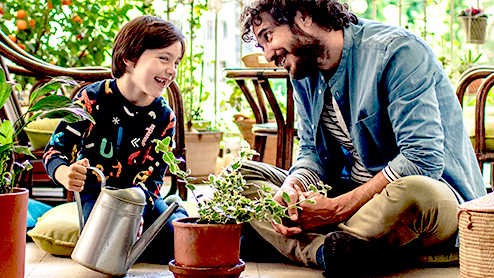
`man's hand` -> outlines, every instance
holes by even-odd
[[[301,188],[302,186],[299,181],[294,178],[287,178],[282,186],[275,195],[273,199],[275,201],[281,205],[287,207],[294,204],[298,201],[299,197],[299,193],[295,188],[295,186]],[[272,225],[275,231],[279,233],[287,236],[301,233],[302,231],[301,227],[299,226],[288,227],[282,224],[278,224],[273,221]],[[290,222],[293,223],[298,220],[298,213],[296,208],[289,208],[288,213]],[[283,193],[288,194],[290,201],[288,204],[283,198]]]
[[[86,167],[89,167],[89,160],[85,158],[70,165],[71,166],[63,165],[59,166],[56,170],[54,174],[55,179],[64,186],[67,190],[72,191],[80,192],[83,190],[85,182],[87,170]]]
[[[325,225],[339,222],[337,216],[338,206],[336,200],[332,198],[328,198],[324,195],[312,192],[303,192],[298,186],[294,186],[299,195],[299,201],[302,201],[299,206],[303,209],[299,213],[299,219],[297,222],[305,229],[313,229],[321,227]],[[303,201],[308,198],[316,202],[314,204],[307,202]]]

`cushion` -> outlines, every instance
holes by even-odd
[[[46,146],[53,132],[61,121],[60,119],[56,119],[44,118],[45,119],[36,120],[28,124],[24,129],[32,145],[35,150],[42,149]]]
[[[79,233],[79,222],[76,202],[70,202],[54,207],[41,216],[33,229],[26,233],[31,237],[38,247],[47,252],[54,255],[66,256],[70,256],[78,239]]]
[[[45,119],[41,119],[30,122],[26,127],[30,129],[42,131],[49,131],[53,132],[61,121],[61,119],[43,118]]]
[[[494,150],[494,116],[488,115],[486,115],[485,120],[485,131],[486,149],[489,150]],[[475,146],[475,120],[472,118],[466,118],[465,116],[464,121],[466,127],[473,146]]]
[[[37,222],[39,217],[41,217],[41,216],[52,208],[52,206],[43,203],[39,201],[33,199],[29,199],[28,202],[27,226],[28,230],[32,229],[35,225]]]

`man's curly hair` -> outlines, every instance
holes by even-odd
[[[255,36],[252,31],[252,27],[261,25],[260,14],[265,12],[272,16],[273,22],[278,26],[285,25],[293,26],[295,14],[298,10],[304,15],[312,16],[312,21],[328,31],[333,30],[341,30],[353,23],[357,23],[357,18],[353,13],[349,12],[349,6],[345,3],[340,3],[335,0],[252,0],[244,9],[240,19],[242,28],[241,32],[243,41],[248,43],[254,40]]]

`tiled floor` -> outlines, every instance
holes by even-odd
[[[26,252],[26,269],[25,276],[31,278],[63,277],[72,278],[100,278],[109,276],[100,273],[89,269],[77,263],[68,257],[56,257],[49,254],[38,247],[32,242],[28,242]],[[241,274],[240,278],[313,278],[321,278],[323,271],[288,264],[274,263],[266,263],[246,262],[246,268]],[[380,276],[371,276],[374,277],[389,277],[432,278],[453,278],[460,277],[460,272],[458,266],[450,267],[418,268],[404,269],[397,270],[392,273],[388,270],[389,266],[383,261],[383,270]],[[169,270],[167,265],[163,265],[140,263],[136,263],[129,271],[126,277],[140,277],[144,278],[165,277],[173,277],[173,275]],[[196,186],[198,195],[202,194],[206,196],[209,194],[207,186]]]
[[[108,276],[84,267],[67,257],[56,257],[48,254],[39,248],[32,242],[28,242],[26,253],[26,277],[33,278],[45,278],[52,277],[61,278],[65,277],[70,278],[103,278]],[[322,271],[285,264],[247,262],[245,270],[241,274],[240,278],[322,278]],[[446,267],[444,268],[416,268],[389,273],[374,277],[393,277],[428,278],[451,278],[460,277],[459,267]],[[141,263],[136,263],[129,271],[126,277],[156,278],[159,277],[173,277],[173,275],[168,269],[168,265],[160,265]]]

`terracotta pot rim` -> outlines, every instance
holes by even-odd
[[[214,224],[200,223],[196,223],[199,218],[200,220],[200,217],[184,217],[186,218],[174,219],[172,222],[173,225],[184,226],[193,225],[199,227],[210,226],[208,227],[217,226],[240,226],[244,223],[237,224],[233,223],[221,224]]]
[[[12,193],[6,193],[0,194],[0,196],[3,195],[20,195],[24,194],[29,193],[28,189],[24,188],[22,188],[14,187]]]

